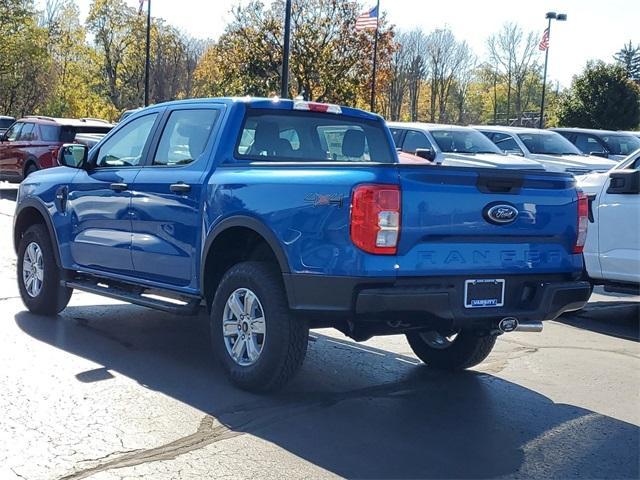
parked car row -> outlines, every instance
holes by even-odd
[[[83,144],[90,148],[112,129],[113,125],[103,120],[87,118],[76,119],[56,118],[41,116],[30,116],[19,119],[9,126],[6,131],[0,133],[0,180],[19,182],[35,171],[46,168],[57,166],[58,151],[63,144],[72,143],[78,143]]]

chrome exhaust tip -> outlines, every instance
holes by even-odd
[[[497,326],[498,330],[502,333],[518,332],[537,333],[541,332],[543,329],[543,325],[541,321],[520,321],[514,317],[505,317],[498,322]]]

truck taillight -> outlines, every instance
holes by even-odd
[[[588,197],[584,192],[578,190],[578,201],[577,205],[578,213],[576,242],[573,249],[573,253],[579,254],[583,252],[584,246],[586,241],[588,225],[588,212],[589,214]]]
[[[401,198],[399,186],[395,185],[370,184],[358,186],[353,193],[351,209],[350,236],[355,245],[366,252],[375,254],[396,255],[397,246],[400,229],[401,210],[400,212]]]

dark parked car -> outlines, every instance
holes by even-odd
[[[15,122],[15,118],[10,116],[0,116],[0,135],[1,135]]]
[[[580,150],[585,154],[598,156],[618,161],[622,160],[640,147],[640,139],[637,137],[628,133],[612,131],[592,129],[572,128],[554,128],[553,130],[559,133],[569,140]]]
[[[19,182],[31,173],[38,170],[57,166],[58,149],[65,143],[81,143],[91,147],[97,143],[104,135],[112,129],[113,125],[103,120],[95,119],[67,119],[36,116],[22,118],[14,123],[9,129],[0,136],[0,180]]]

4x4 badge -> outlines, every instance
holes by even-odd
[[[340,208],[343,206],[343,194],[334,193],[332,194],[326,194],[313,193],[305,195],[304,202],[313,204],[314,207],[323,206],[327,206],[334,205]]]

